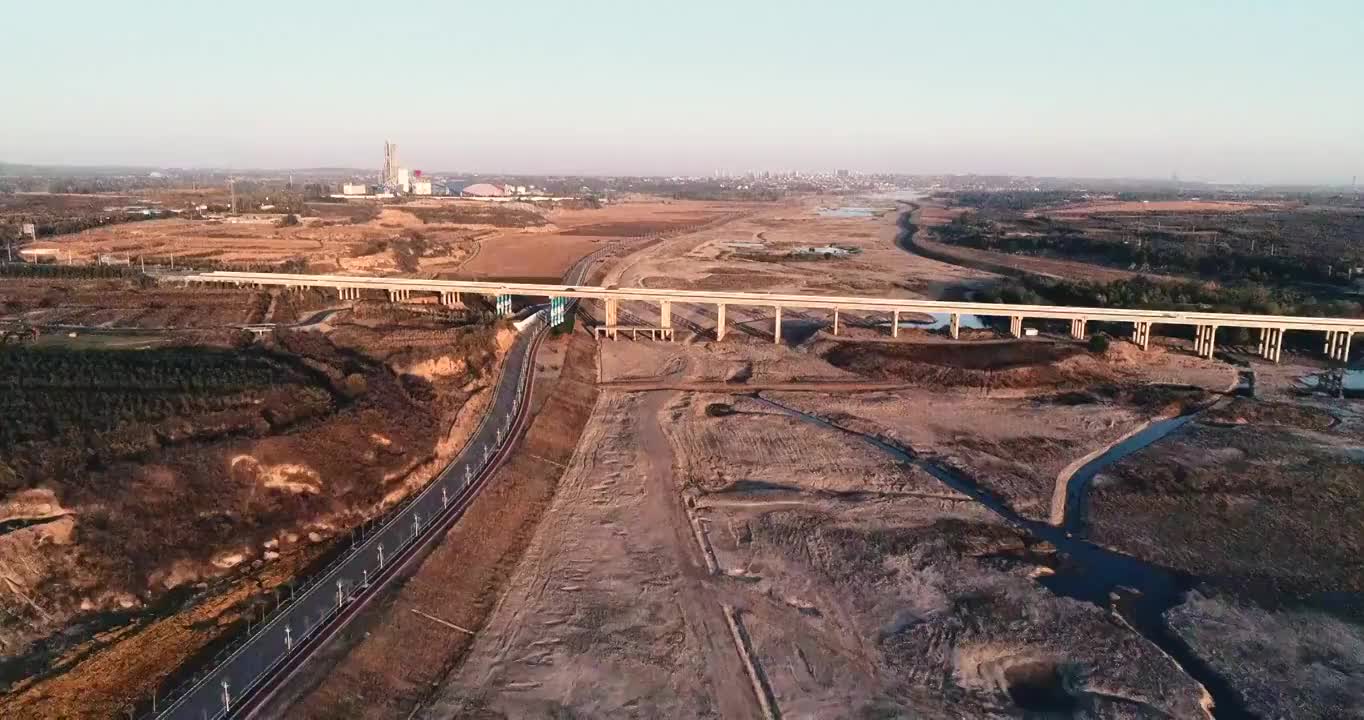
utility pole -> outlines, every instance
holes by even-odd
[[[237,214],[237,204],[235,192],[235,178],[229,178],[229,186],[231,194],[231,214],[236,217]]]

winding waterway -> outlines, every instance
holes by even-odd
[[[1040,577],[1037,581],[1053,593],[1116,611],[1130,627],[1154,644],[1206,690],[1213,701],[1212,715],[1220,720],[1254,717],[1231,685],[1192,651],[1188,644],[1168,627],[1164,612],[1183,602],[1185,594],[1195,585],[1195,577],[1096,545],[1070,530],[1023,517],[987,491],[969,475],[934,458],[842,426],[828,420],[755,394],[753,398],[776,410],[821,427],[851,435],[902,463],[915,465],[958,492],[962,493],[1034,540],[1048,542],[1057,548],[1060,561],[1053,574]],[[1109,465],[1140,450],[1188,422],[1195,415],[1186,415],[1150,426],[1087,464],[1079,470],[1090,478]],[[1088,482],[1071,483],[1081,487]]]

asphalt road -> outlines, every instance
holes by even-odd
[[[547,327],[540,322],[521,333],[509,352],[488,413],[462,453],[427,488],[387,515],[378,529],[373,529],[348,553],[293,594],[266,622],[253,628],[246,639],[169,705],[161,707],[152,717],[197,720],[249,716],[280,682],[308,660],[315,649],[347,624],[422,547],[439,539],[458,518],[496,465],[499,453],[508,451],[518,423],[522,420],[534,368],[533,355]],[[580,283],[593,258],[582,259],[566,276],[566,282]]]

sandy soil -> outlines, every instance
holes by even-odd
[[[669,402],[669,394],[628,395],[604,391],[583,440],[549,512],[505,596],[465,661],[427,711],[429,717],[472,714],[481,709],[514,718],[569,713],[587,716],[629,714],[647,717],[755,717],[757,706],[727,627],[723,609],[711,592],[681,497],[675,492],[670,448],[656,421],[647,422]],[[599,422],[600,417],[615,417],[615,423]]]

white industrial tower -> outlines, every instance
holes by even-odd
[[[386,190],[390,192],[396,192],[400,186],[399,167],[397,153],[397,144],[385,140],[384,149],[384,166],[381,180]]]

